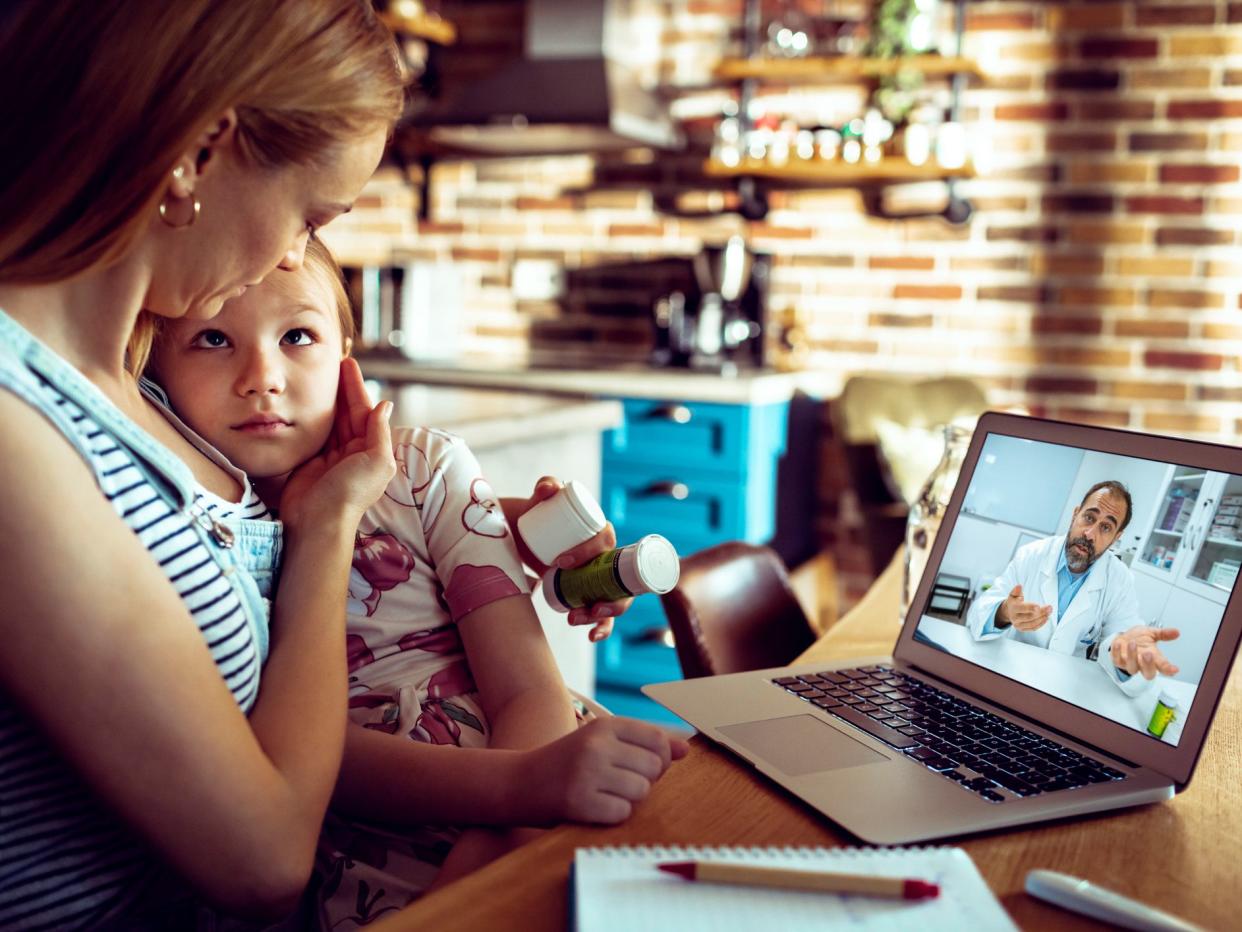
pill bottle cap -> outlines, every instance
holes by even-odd
[[[1158,696],[1158,702],[1171,709],[1175,709],[1179,707],[1179,703],[1177,697],[1169,690],[1162,689]]]
[[[634,546],[635,560],[635,569],[643,584],[643,589],[658,594],[667,593],[676,586],[680,575],[680,564],[678,555],[675,549],[667,539],[657,534],[643,536]]]
[[[559,494],[565,501],[568,506],[567,511],[573,515],[592,536],[603,530],[607,520],[600,505],[586,487],[576,480],[571,479],[565,483]]]

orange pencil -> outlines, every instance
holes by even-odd
[[[939,885],[918,879],[847,874],[707,862],[683,861],[656,864],[660,870],[680,876],[690,881],[774,887],[802,890],[910,899],[933,898],[939,896]]]

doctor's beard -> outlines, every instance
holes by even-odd
[[[1092,542],[1083,536],[1067,541],[1066,547],[1066,562],[1071,572],[1076,573],[1082,573],[1094,563],[1096,555]],[[1085,552],[1073,550],[1076,545],[1081,546]]]

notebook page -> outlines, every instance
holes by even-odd
[[[964,850],[957,848],[716,848],[647,846],[643,847],[581,848],[576,851],[573,875],[573,909],[578,932],[603,932],[670,929],[679,932],[723,932],[781,927],[792,929],[937,930],[1017,930]],[[691,882],[655,869],[658,862],[698,860],[809,870],[916,878],[938,883],[942,891],[936,899],[912,901],[863,896]]]

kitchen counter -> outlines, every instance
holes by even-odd
[[[619,425],[622,420],[622,407],[617,401],[567,397],[563,395],[474,389],[421,384],[398,384],[398,379],[386,372],[377,372],[368,362],[364,369],[368,378],[381,380],[380,398],[394,401],[393,425],[422,425],[438,428],[460,436],[476,454],[483,450],[572,433],[599,432]]]
[[[623,396],[631,398],[674,398],[679,400],[735,404],[763,404],[787,402],[798,391],[820,398],[838,395],[843,379],[841,374],[818,372],[783,373],[764,370],[727,375],[672,368],[655,368],[639,363],[593,365],[580,358],[541,359],[531,363],[491,364],[482,363],[434,364],[387,356],[362,356],[360,362],[367,378],[433,385],[445,385],[596,396]]]

